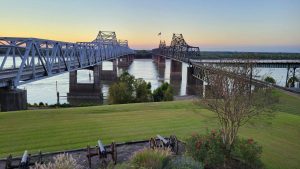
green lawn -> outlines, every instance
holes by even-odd
[[[0,112],[0,157],[4,157],[11,153],[14,155],[20,155],[24,149],[34,152],[41,150],[45,152],[63,150],[86,147],[87,144],[95,145],[97,139],[101,138],[106,144],[112,141],[121,142],[126,141],[148,139],[158,133],[167,136],[171,134],[175,134],[182,140],[194,132],[205,132],[206,128],[217,128],[217,122],[216,116],[205,108],[195,104],[191,101],[176,101],[174,102],[138,104],[117,105],[77,108],[25,111],[13,112]],[[251,137],[258,141],[263,147],[263,160],[267,167],[276,169],[281,168],[291,169],[296,168],[300,168],[300,98],[289,96],[285,94],[276,92],[280,97],[280,103],[277,107],[278,112],[273,119],[265,118],[254,120],[249,124],[241,129],[241,135],[244,137]]]

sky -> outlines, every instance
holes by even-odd
[[[108,31],[115,31],[119,39],[127,39],[131,48],[136,49],[150,49],[157,48],[160,40],[166,40],[166,44],[170,44],[173,33],[182,33],[186,41],[190,45],[200,47],[201,50],[210,51],[250,51],[273,52],[300,52],[300,0],[0,0],[0,37],[32,37],[72,42],[83,41],[92,41],[96,36],[99,30]],[[157,36],[160,31],[162,36]]]

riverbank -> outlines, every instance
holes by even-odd
[[[181,141],[183,140],[194,132],[205,132],[207,128],[210,129],[218,127],[217,120],[215,114],[207,109],[203,106],[196,104],[196,101],[185,100],[183,101],[114,105],[112,105],[58,109],[34,110],[11,112],[0,112],[0,157],[3,158],[12,153],[15,156],[20,156],[26,148],[30,153],[36,153],[40,150],[44,152],[62,151],[73,149],[83,148],[87,145],[94,145],[96,140],[100,138],[106,144],[110,144],[111,141],[121,142],[137,140],[146,140],[158,134],[167,136],[173,134],[177,135]],[[253,120],[246,126],[241,129],[240,136],[248,138],[252,138],[258,141],[263,147],[263,154],[262,158],[267,168],[297,168],[300,164],[300,142],[300,134],[299,130],[300,126],[300,106],[298,97],[290,96],[284,93],[278,92],[280,99],[278,106],[276,107],[277,111],[275,118],[260,118]]]

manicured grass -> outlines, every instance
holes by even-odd
[[[121,142],[126,141],[148,139],[158,134],[167,136],[171,134],[176,134],[180,139],[184,139],[194,132],[205,132],[206,128],[217,128],[218,126],[215,114],[201,106],[197,105],[192,101],[174,101],[176,102],[153,103],[103,106],[61,109],[42,110],[11,112],[0,112],[0,157],[4,157],[11,153],[14,155],[20,155],[26,149],[32,152],[36,152],[40,150],[44,152],[53,151],[59,151],[77,148],[82,148],[89,144],[96,145],[96,140],[100,138],[107,144],[112,141]],[[277,108],[279,110],[274,118],[261,118],[256,120],[241,129],[241,136],[246,137],[251,137],[258,141],[263,147],[263,160],[267,168],[285,168],[290,169],[300,167],[300,98],[289,96],[278,91],[276,94],[280,96],[280,103]]]

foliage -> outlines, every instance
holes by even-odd
[[[37,154],[40,150],[44,152],[51,152],[60,151],[63,149],[77,149],[81,147],[85,147],[87,143],[96,141],[91,137],[86,137],[86,134],[93,136],[99,135],[99,128],[101,133],[101,138],[105,144],[113,141],[112,138],[119,142],[123,142],[153,137],[157,132],[153,127],[158,128],[161,135],[169,135],[173,132],[169,129],[176,129],[176,135],[179,139],[183,139],[189,136],[193,131],[205,132],[205,128],[219,128],[217,119],[215,114],[207,109],[202,105],[195,105],[193,101],[174,101],[172,102],[147,103],[120,105],[107,105],[88,107],[67,108],[19,111],[10,113],[0,112],[0,158],[6,158],[10,152],[14,156],[21,156],[25,149],[29,149],[32,154]],[[263,146],[262,160],[266,168],[271,169],[276,169],[280,168],[284,169],[299,168],[300,156],[300,152],[296,147],[300,146],[300,137],[299,133],[300,123],[300,111],[299,97],[276,90],[275,94],[279,96],[279,102],[276,106],[276,116],[270,120],[266,118],[256,118],[241,128],[239,135],[245,138],[252,137]],[[59,139],[60,144],[57,143]]]
[[[238,137],[235,138],[233,146],[230,152],[229,156],[227,156],[228,151],[227,151],[225,146],[222,141],[222,134],[221,136],[222,131],[217,131],[213,130],[202,135],[197,134],[193,134],[192,136],[187,139],[187,146],[186,144],[187,154],[189,155],[198,161],[204,163],[206,167],[211,168],[222,168],[224,165],[230,168],[235,168],[238,166],[247,169],[254,169],[262,168],[262,163],[260,159],[261,158],[262,148],[259,144],[252,139],[241,139]]]
[[[128,90],[128,84],[123,82],[119,82],[112,84],[109,89],[108,103],[109,102],[111,104],[120,104],[131,103],[133,100],[133,95],[131,90]]]
[[[171,152],[169,149],[165,150],[159,149],[143,149],[143,150],[136,152],[133,156],[130,162],[136,169],[144,168],[147,169],[162,169],[167,165],[169,160],[170,160]]]
[[[247,139],[236,139],[234,146],[231,153],[232,153],[232,156],[240,160],[241,160],[242,164],[244,165],[243,168],[249,168],[253,169],[262,168],[263,166],[263,165],[260,158],[261,156],[262,150],[262,146],[261,146],[251,138]]]
[[[196,161],[192,158],[187,156],[179,156],[177,157],[176,157],[169,162],[166,168],[167,169],[202,169],[204,168],[202,164]]]
[[[300,80],[296,77],[294,76],[288,79],[288,86],[291,87],[295,87],[295,82],[298,82]]]
[[[159,87],[153,91],[153,99],[155,102],[164,101],[172,101],[173,99],[173,90],[171,86],[166,82],[164,83]]]
[[[267,76],[264,80],[264,81],[272,84],[276,84],[276,82],[274,78],[270,76]]]
[[[76,160],[71,156],[73,155],[65,154],[59,154],[53,158],[54,160],[54,162],[52,164],[51,162],[47,164],[34,164],[36,165],[30,168],[32,169],[83,169],[83,166],[79,165]]]
[[[169,101],[173,100],[173,90],[171,86],[167,83],[163,83],[160,87],[155,90],[154,91],[152,96],[151,87],[151,83],[148,83],[142,79],[135,79],[135,77],[127,72],[124,72],[119,78],[118,82],[117,82],[110,86],[109,91],[108,102],[111,104],[137,103],[143,102],[158,101]]]
[[[134,83],[135,95],[135,102],[139,103],[140,102],[147,102],[152,101],[151,84],[152,83],[147,83],[142,79],[136,79]]]
[[[251,80],[253,75],[252,69],[252,65],[245,64],[245,65],[236,67],[228,68],[216,68],[212,66],[213,69],[218,69],[218,73],[212,73],[207,77],[209,84],[213,90],[210,90],[209,97],[201,101],[205,104],[214,112],[216,113],[222,130],[221,137],[222,135],[222,141],[225,146],[227,151],[226,156],[230,152],[233,143],[238,133],[240,127],[247,123],[251,119],[259,115],[266,114],[270,114],[276,100],[272,94],[272,88],[262,87],[254,85]],[[253,85],[256,86],[253,91]]]
[[[204,134],[205,135],[194,134],[190,137],[187,140],[186,148],[187,152],[187,154],[191,156],[196,160],[203,163],[205,166],[214,167],[222,166],[225,160],[224,147],[222,141],[222,139],[220,133],[216,133],[214,130],[213,132]]]
[[[119,77],[118,81],[110,86],[109,91],[108,102],[111,104],[121,104],[137,102],[147,102],[152,100],[151,93],[151,84],[147,83],[142,79],[135,79],[135,77],[127,72],[125,72]]]

